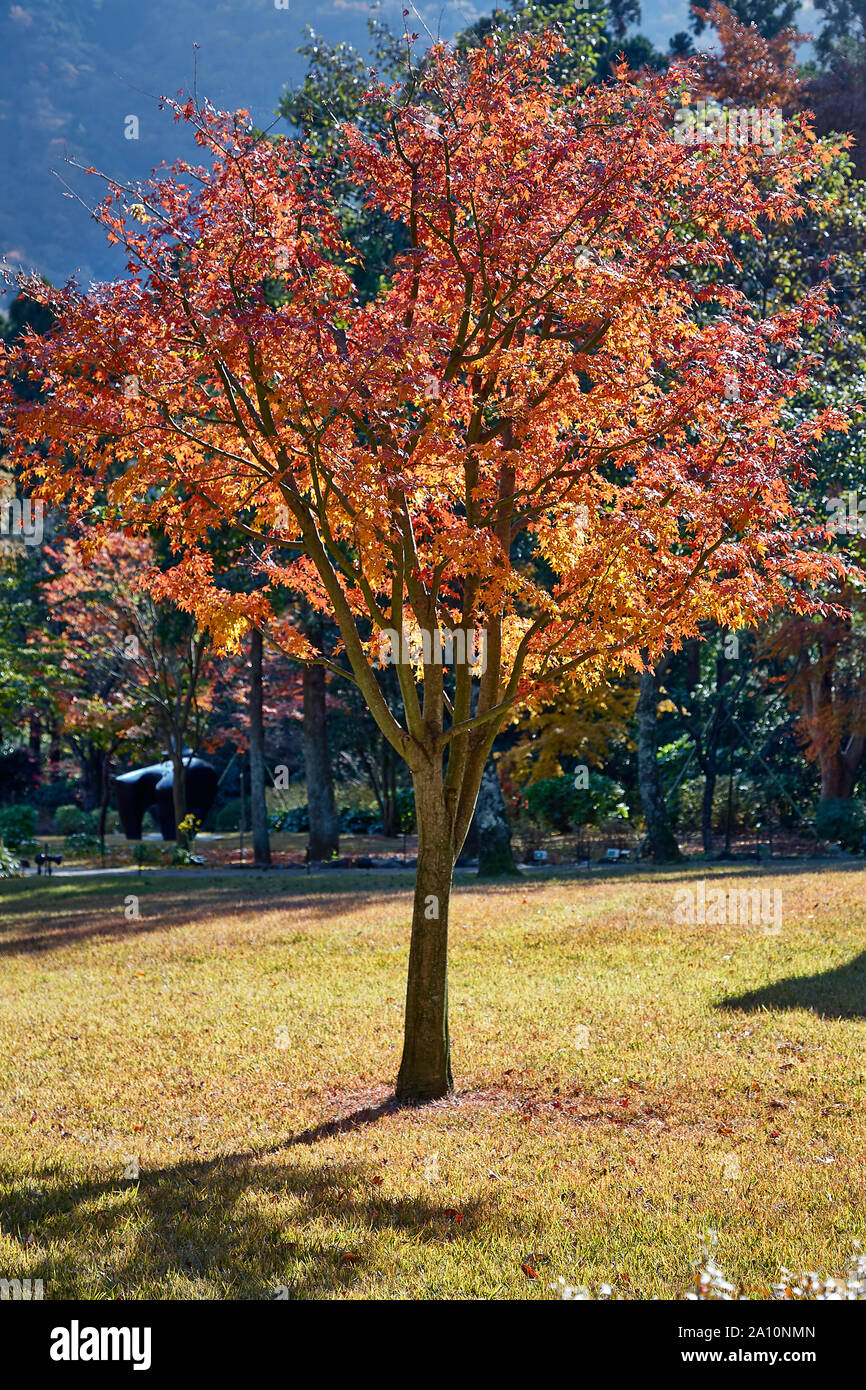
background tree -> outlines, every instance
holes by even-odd
[[[526,782],[573,772],[575,762],[600,769],[618,747],[633,748],[631,735],[637,698],[637,680],[634,671],[618,678],[600,682],[588,691],[576,680],[564,681],[548,701],[529,703],[514,726],[518,736],[506,759],[510,774]]]
[[[496,761],[491,752],[484,767],[473,817],[467,836],[466,848],[478,858],[478,875],[482,878],[501,878],[518,874],[511,842],[511,835]]]
[[[817,59],[807,66],[806,98],[815,113],[816,130],[821,134],[844,131],[852,134],[854,138],[851,155],[858,178],[866,177],[866,7],[861,0],[826,0],[816,5],[824,19],[815,43]]]
[[[312,862],[335,858],[339,849],[339,818],[337,813],[327,725],[326,673],[323,666],[311,661],[303,668],[303,744],[309,827],[308,857]],[[315,612],[309,609],[305,625],[305,636],[311,644],[321,645],[323,624]]]
[[[731,5],[718,7],[727,9],[740,33],[753,27],[763,39],[774,40],[784,31],[791,31],[800,8],[800,0],[731,0]],[[691,7],[690,26],[695,34],[702,34],[709,23],[713,24],[710,11],[694,5]]]
[[[778,27],[769,37],[753,23],[739,19],[736,9],[715,1],[709,8],[691,7],[695,19],[712,26],[718,36],[721,51],[704,54],[699,88],[720,103],[760,108],[779,107],[786,113],[796,110],[802,96],[802,85],[795,61],[797,47],[806,41],[794,28]]]
[[[802,418],[819,405],[835,405],[856,419],[862,416],[866,346],[864,263],[865,192],[847,153],[824,154],[814,186],[819,206],[794,229],[779,228],[769,219],[762,219],[759,237],[735,237],[731,275],[741,290],[762,312],[779,312],[798,303],[811,288],[828,278],[836,319],[810,325],[806,335],[816,361],[810,388],[792,402],[791,419]],[[862,711],[856,693],[866,676],[860,634],[858,586],[841,579],[825,591],[840,611],[820,617],[785,616],[751,650],[751,659],[771,663],[770,689],[782,684],[798,713],[796,726],[811,758],[820,765],[822,798],[851,797],[862,755]],[[796,66],[794,37],[783,29],[768,41],[741,25],[726,7],[715,3],[703,16],[719,31],[721,50],[704,68],[701,89],[708,98],[740,106],[772,101],[790,114],[810,93]],[[722,688],[738,668],[737,690],[750,689],[742,667],[719,660],[714,690],[701,682],[678,697],[681,714],[705,776],[702,822],[706,849],[712,842],[711,816],[720,757],[733,757],[738,736],[729,718],[731,693]],[[865,473],[861,429],[849,433],[829,433],[816,446],[808,503],[826,515],[833,499],[845,512]],[[829,535],[827,544],[844,551],[848,565],[862,570],[862,539],[856,517],[853,526]],[[746,747],[740,751],[750,763],[755,753]],[[764,728],[758,743],[770,737]]]
[[[638,700],[636,710],[636,736],[639,786],[645,825],[645,848],[656,863],[678,862],[682,857],[671,825],[658,764],[658,711],[661,683],[670,664],[672,653],[668,652],[640,674]]]
[[[184,847],[187,837],[179,828],[186,815],[184,762],[187,745],[199,745],[207,699],[209,641],[207,633],[197,629],[194,619],[142,586],[148,572],[155,591],[162,587],[154,550],[147,538],[108,533],[97,545],[67,539],[57,555],[61,570],[45,591],[60,648],[57,666],[72,701],[63,708],[67,737],[83,736],[99,768],[102,829],[109,795],[109,763],[120,744],[149,723],[162,742],[175,774],[173,797],[177,843]]]

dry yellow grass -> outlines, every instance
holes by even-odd
[[[451,1006],[456,1096],[423,1109],[397,1109],[387,1100],[399,1057],[410,898],[408,875],[197,876],[6,882],[0,886],[0,1044],[2,1048],[0,1277],[42,1277],[47,1297],[262,1298],[282,1287],[292,1297],[545,1298],[555,1277],[593,1286],[605,1279],[629,1297],[676,1296],[686,1288],[700,1232],[719,1229],[718,1259],[734,1279],[759,1297],[782,1265],[837,1271],[865,1229],[866,877],[854,866],[712,871],[712,884],[751,881],[782,890],[782,928],[775,936],[753,925],[691,926],[674,922],[674,893],[707,871],[534,879],[503,887],[460,879],[453,904]],[[125,919],[124,897],[140,897],[140,920]]]

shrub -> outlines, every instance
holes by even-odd
[[[782,809],[769,793],[774,790],[760,778],[754,778],[745,773],[735,773],[731,813],[731,830],[734,835],[748,833],[768,824],[785,824]],[[704,790],[704,777],[700,776],[683,781],[676,798],[676,827],[685,832],[699,831],[702,825],[702,805]],[[715,784],[712,811],[712,829],[717,834],[724,834],[727,828],[729,809],[728,805],[730,778],[726,775],[719,775]]]
[[[855,799],[829,798],[818,803],[815,821],[816,831],[820,840],[840,843],[843,849],[856,852],[863,848],[866,831],[866,803]]]
[[[57,807],[54,816],[54,822],[57,833],[68,836],[83,832],[87,827],[87,815],[79,806],[72,804],[67,804]]]
[[[572,779],[561,776],[541,779],[526,790],[526,800],[529,813],[533,819],[550,829],[565,833],[570,829],[576,813],[576,791]]]
[[[16,877],[20,872],[21,867],[18,858],[0,841],[0,878]]]
[[[400,834],[410,834],[416,831],[416,820],[414,792],[411,787],[399,787],[396,793],[396,804],[395,827],[396,832]]]
[[[72,857],[86,857],[100,849],[100,842],[97,836],[88,832],[68,834],[64,842],[65,851]]]
[[[190,849],[175,848],[172,854],[171,863],[175,866],[202,866],[206,864],[205,858],[200,855],[193,853]]]
[[[381,833],[382,829],[381,819],[377,811],[368,808],[364,809],[344,807],[339,810],[340,829],[341,833],[350,834],[370,834]]]
[[[141,865],[147,864],[154,865],[165,865],[174,854],[174,848],[168,843],[149,843],[142,841],[136,841],[133,848],[133,861]]]
[[[381,834],[383,829],[381,815],[378,808],[345,806],[338,811],[340,832],[344,834]],[[275,832],[305,833],[310,830],[307,804],[277,811],[269,817],[269,827]],[[396,795],[395,834],[412,833],[415,825],[414,795],[411,789],[399,788]]]
[[[214,819],[215,831],[224,833],[238,830],[240,823],[241,803],[239,798],[235,798],[220,808]]]
[[[576,787],[572,776],[561,776],[542,779],[527,788],[525,798],[529,812],[533,819],[553,830],[564,833],[574,828],[598,823],[611,817],[623,817],[627,815],[623,789],[609,777],[595,772],[589,772],[587,788]]]
[[[289,808],[285,808],[274,813],[269,818],[269,825],[271,829],[277,832],[298,833],[307,832],[309,827],[308,809],[306,805]]]
[[[38,813],[35,807],[24,804],[18,804],[0,808],[0,837],[10,849],[16,850],[32,843],[37,829]]]
[[[33,793],[31,799],[33,804],[43,812],[54,813],[61,806],[77,803],[82,794],[81,783],[75,779],[63,778],[55,782],[42,783]]]

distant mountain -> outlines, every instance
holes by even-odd
[[[259,126],[271,124],[282,87],[303,78],[304,62],[295,51],[308,24],[330,41],[345,41],[366,49],[368,0],[288,0],[290,9],[276,8],[283,0],[159,0],[0,0],[0,187],[0,249],[12,264],[34,269],[54,281],[108,279],[123,273],[123,251],[107,246],[102,231],[50,171],[54,169],[90,207],[100,196],[97,182],[64,165],[66,154],[126,182],[145,177],[154,165],[193,153],[194,145],[167,112],[158,110],[158,96],[191,88],[196,58],[198,94],[227,109],[248,108]],[[423,1],[409,19],[412,26],[448,37],[494,6],[478,0]],[[658,43],[686,21],[683,0],[644,5],[644,28]],[[400,0],[386,0],[377,13],[397,28],[402,25]],[[131,115],[138,119],[138,139],[127,139]]]
[[[124,180],[143,178],[157,163],[192,153],[194,145],[154,98],[192,87],[195,57],[198,65],[198,92],[222,108],[248,107],[259,125],[271,124],[282,87],[303,77],[304,64],[295,51],[307,23],[330,39],[367,45],[365,0],[290,0],[291,9],[277,9],[273,0],[107,0],[8,0],[0,21],[0,246],[10,262],[35,269],[52,280],[110,278],[123,272],[123,253],[109,246],[82,204],[67,196],[52,167],[91,205],[98,199],[97,183],[64,165],[66,154]],[[126,138],[130,115],[138,117],[138,140]]]

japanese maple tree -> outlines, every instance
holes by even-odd
[[[463,58],[438,44],[400,90],[371,89],[371,99],[389,106],[384,137],[343,130],[344,154],[360,196],[406,228],[408,244],[373,297],[359,298],[351,273],[355,259],[322,176],[301,142],[263,140],[245,118],[183,103],[175,114],[192,125],[208,162],[198,169],[181,162],[139,190],[111,185],[97,216],[129,253],[127,279],[85,291],[27,285],[58,317],[47,340],[27,337],[9,366],[42,382],[37,400],[8,399],[16,455],[49,500],[64,500],[82,515],[104,493],[130,532],[161,526],[178,558],[154,583],[230,647],[250,624],[269,630],[270,598],[287,585],[338,624],[342,651],[321,654],[298,632],[283,637],[292,655],[347,671],[414,781],[419,843],[399,1096],[433,1098],[452,1087],[447,1010],[447,944],[451,877],[494,737],[519,701],[570,676],[590,686],[605,672],[652,661],[710,617],[738,627],[797,597],[823,564],[794,516],[787,484],[805,470],[810,442],[832,423],[824,416],[785,429],[779,415],[806,375],[807,363],[781,370],[775,354],[826,308],[818,288],[795,310],[762,320],[724,279],[731,235],[756,232],[760,215],[787,222],[806,210],[814,152],[807,132],[789,129],[782,150],[676,142],[672,109],[687,97],[689,69],[638,78],[621,67],[610,84],[583,91],[547,80],[562,43],[553,35],[500,41],[495,33]],[[258,588],[241,595],[221,588],[204,543],[217,527],[242,527]],[[380,689],[383,633],[404,633],[422,643],[391,643],[406,719],[398,719]],[[443,666],[434,638],[440,629],[483,640],[484,660]]]

